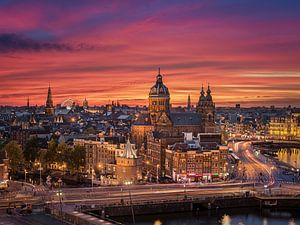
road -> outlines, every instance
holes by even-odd
[[[261,183],[265,185],[272,186],[277,185],[284,182],[293,182],[293,175],[284,175],[282,170],[277,167],[275,163],[263,156],[253,151],[252,147],[251,142],[247,141],[241,141],[243,142],[238,142],[234,144],[234,150],[236,155],[240,158],[241,162],[238,169],[238,178],[245,181],[250,182]]]
[[[121,199],[128,199],[130,190],[133,201],[148,201],[160,199],[175,199],[179,196],[212,196],[223,195],[232,196],[251,189],[254,185],[251,183],[218,183],[220,184],[215,184],[199,186],[199,184],[175,185],[164,185],[165,187],[158,185],[133,186],[129,186],[113,188],[112,189],[99,187],[91,189],[83,189],[79,190],[73,189],[63,189],[63,202],[67,203],[82,202],[99,202],[97,201],[106,202],[117,202],[119,203]],[[52,194],[53,198],[53,201],[57,203],[59,200],[54,191]]]

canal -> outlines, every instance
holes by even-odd
[[[300,168],[300,149],[298,148],[281,148],[277,151],[277,155],[276,157],[278,160],[288,164],[295,168]]]
[[[231,210],[208,211],[197,213],[187,213],[165,214],[154,215],[140,216],[135,216],[135,224],[138,225],[300,225],[300,216],[299,211],[283,210],[274,210],[266,209],[262,211],[258,209],[229,209]],[[127,225],[133,225],[132,217],[119,217],[114,219]]]

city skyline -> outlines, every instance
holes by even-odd
[[[183,3],[179,1],[172,4],[155,1],[151,2],[132,2],[113,4],[95,1],[83,2],[20,2],[1,1],[0,6],[0,76],[1,82],[0,105],[25,105],[29,95],[31,105],[44,105],[49,82],[52,86],[54,105],[58,104],[69,98],[82,102],[86,96],[90,105],[108,104],[108,100],[118,100],[122,103],[132,105],[147,105],[148,90],[157,74],[157,68],[161,66],[161,72],[172,96],[171,101],[173,106],[186,105],[189,93],[194,106],[198,99],[202,84],[206,86],[210,83],[216,106],[234,106],[236,102],[244,106],[300,106],[300,88],[299,41],[300,33],[297,29],[300,19],[298,13],[300,5],[295,1],[277,1],[260,3],[253,1],[239,3],[231,1],[216,4],[209,1]]]

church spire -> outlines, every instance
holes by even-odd
[[[54,115],[54,109],[53,104],[52,93],[50,85],[50,82],[49,84],[47,98],[46,102],[45,113],[47,115]]]
[[[207,92],[206,90],[207,95],[206,96],[206,100],[212,102],[211,90],[210,89],[210,85],[208,82]]]
[[[205,94],[203,85],[202,83],[201,93],[200,91],[202,97],[203,95],[204,97],[204,93]]]
[[[191,111],[191,100],[190,95],[189,93],[188,97],[187,110],[190,111]]]
[[[51,88],[49,83],[48,92],[46,104],[47,107],[53,107],[52,93]]]
[[[207,94],[211,95],[209,94],[211,94],[210,85],[208,82]]]
[[[31,107],[30,106],[29,99],[29,95],[27,98],[27,108]]]

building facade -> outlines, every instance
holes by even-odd
[[[268,127],[268,136],[270,139],[289,140],[300,140],[300,113],[290,113],[289,115],[277,117],[271,117]]]
[[[107,174],[113,174],[115,173],[113,164],[114,166],[116,163],[116,159],[117,157],[121,157],[124,153],[127,144],[123,143],[116,144],[108,142],[103,140],[97,141],[88,140],[84,139],[74,139],[74,145],[84,146],[86,151],[86,162],[85,169],[88,173],[92,173],[92,170]],[[131,145],[133,149],[135,149],[135,145],[133,144],[129,144]]]
[[[165,168],[166,176],[177,182],[190,181],[188,182],[208,181],[212,181],[221,179],[225,179],[228,175],[228,146],[219,146],[215,144],[211,143],[202,144],[196,137],[191,140],[186,140],[183,142],[176,143],[168,147],[165,152]]]
[[[9,167],[9,163],[8,159],[0,159],[0,191],[1,189],[5,189],[9,186],[7,186],[7,182],[9,179],[9,173],[8,169]]]

